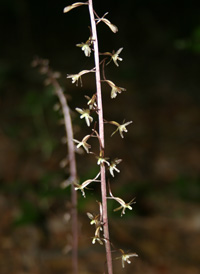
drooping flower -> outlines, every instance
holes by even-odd
[[[130,210],[132,210],[131,204],[137,203],[135,202],[135,198],[132,199],[129,203],[125,203],[125,201],[118,197],[114,197],[110,189],[109,194],[110,192],[110,197],[107,197],[107,199],[113,199],[117,201],[120,205],[121,206],[113,210],[116,211],[121,210],[122,208],[121,216],[122,218],[123,214],[125,214],[125,210],[128,208]]]
[[[117,128],[111,135],[112,137],[118,130],[122,139],[123,137],[124,139],[123,132],[128,132],[127,128],[126,130],[126,126],[127,126],[133,122],[131,121],[127,122],[120,125],[118,122],[114,121],[109,121],[111,122],[107,122],[114,125],[118,127]]]
[[[87,188],[88,185],[93,182],[99,182],[101,181],[96,179],[99,177],[100,173],[98,173],[96,177],[93,179],[89,179],[83,182],[82,184],[74,183],[75,190],[79,190],[81,191],[84,198],[86,197],[85,193],[84,188]]]
[[[83,141],[79,141],[75,139],[72,140],[76,143],[78,143],[77,148],[80,148],[81,146],[85,149],[88,154],[89,152],[89,148],[91,148],[91,147],[87,142],[87,141],[91,136],[92,135],[87,135],[81,140]]]
[[[66,13],[77,7],[84,5],[88,5],[88,3],[87,2],[83,3],[85,2],[78,2],[74,3],[71,5],[65,7],[63,11],[65,13]]]
[[[97,17],[99,18],[95,20],[97,21],[96,25],[97,24],[102,21],[103,22],[110,28],[112,32],[116,33],[118,30],[117,26],[113,24],[107,19],[105,17],[108,13],[108,12],[104,14],[102,18]]]
[[[78,86],[78,82],[80,78],[81,87],[82,85],[82,81],[81,76],[88,73],[96,71],[93,69],[91,70],[83,70],[77,74],[69,74],[68,73],[67,78],[71,78],[72,79],[72,83],[76,83],[76,86]]]
[[[114,170],[119,173],[120,173],[120,170],[116,168],[117,163],[118,164],[123,160],[121,159],[116,159],[118,158],[114,159],[113,162],[112,160],[109,167],[108,168],[110,172],[110,173],[114,178]]]
[[[127,262],[129,265],[131,262],[129,259],[129,258],[134,257],[138,257],[138,254],[134,253],[125,253],[124,250],[120,249],[119,249],[122,254],[120,257],[116,258],[117,259],[121,259],[122,261],[122,265],[123,269],[125,266],[125,262]]]
[[[82,119],[85,118],[86,123],[89,128],[91,122],[93,122],[93,119],[90,115],[90,109],[84,109],[76,108],[76,111],[80,113],[81,114],[80,118]]]
[[[112,100],[114,98],[116,98],[118,92],[119,94],[123,91],[126,91],[126,89],[121,87],[116,86],[112,81],[108,80],[102,80],[102,82],[106,82],[112,89],[111,90],[111,96]]]

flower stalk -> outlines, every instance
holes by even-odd
[[[76,182],[77,180],[77,172],[75,154],[75,149],[73,139],[73,131],[71,119],[70,110],[68,106],[66,98],[63,93],[63,91],[56,80],[52,78],[52,84],[54,85],[56,93],[59,99],[61,104],[64,117],[64,122],[68,143],[67,141],[68,147],[69,166],[70,170],[70,178],[72,182]],[[77,193],[73,184],[71,184],[71,200],[72,206],[71,210],[72,224],[71,222],[72,230],[72,235],[73,239],[72,244],[72,260],[73,270],[74,274],[78,274],[78,224],[77,203]]]
[[[99,135],[101,142],[101,144],[100,151],[105,149],[104,134],[103,110],[102,102],[101,85],[100,71],[99,58],[98,37],[97,35],[96,24],[94,14],[93,5],[93,1],[89,0],[88,3],[90,17],[91,25],[92,35],[94,50],[95,71],[96,84],[97,98],[98,111],[99,129]],[[102,212],[103,224],[104,238],[106,239],[105,244],[106,252],[107,264],[108,274],[113,274],[112,263],[111,248],[109,238],[110,240],[109,233],[108,221],[107,206],[107,200],[106,181],[106,177],[105,164],[101,164],[100,168],[101,178],[101,184],[102,206]]]
[[[70,172],[70,180],[66,181],[68,185],[71,185],[71,200],[72,208],[71,206],[72,231],[72,235],[73,239],[72,244],[72,265],[74,274],[78,274],[78,225],[77,202],[77,193],[74,186],[74,182],[77,182],[77,172],[75,154],[75,148],[73,140],[73,131],[71,119],[70,110],[65,96],[63,90],[57,80],[60,76],[58,72],[53,72],[49,67],[49,61],[36,58],[32,63],[33,67],[39,66],[41,73],[46,75],[45,83],[46,85],[51,84],[54,88],[54,90],[60,102],[60,103],[64,118],[64,124],[67,138],[68,150],[68,160]]]

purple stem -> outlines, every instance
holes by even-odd
[[[72,258],[73,272],[74,274],[78,274],[78,230],[77,197],[77,193],[75,190],[73,183],[77,181],[77,172],[75,155],[75,151],[73,139],[73,131],[70,113],[70,110],[68,106],[67,101],[62,89],[55,78],[52,78],[52,83],[55,89],[55,91],[58,97],[61,104],[64,117],[64,121],[65,127],[68,143],[69,167],[70,165],[70,178],[72,182],[71,187],[71,200],[72,206],[71,210],[72,224],[72,240],[73,238],[72,247]]]
[[[97,98],[98,110],[99,128],[99,134],[102,146],[102,149],[100,146],[100,150],[105,148],[104,141],[104,132],[103,111],[102,101],[101,86],[100,72],[99,59],[98,38],[97,35],[96,24],[94,16],[93,6],[93,2],[94,1],[90,0],[88,2],[90,18],[92,31],[92,35],[94,48],[94,56],[96,71],[95,69],[96,82]],[[108,274],[113,274],[112,263],[111,248],[110,244],[109,231],[108,225],[107,204],[107,199],[106,182],[105,165],[103,164],[100,169],[101,173],[101,186],[102,204],[102,208],[103,222],[104,232],[105,244],[106,252],[107,264]]]

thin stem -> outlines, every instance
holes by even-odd
[[[76,182],[77,180],[77,172],[75,154],[75,150],[73,140],[73,131],[70,113],[66,98],[64,95],[63,91],[56,79],[52,77],[51,79],[57,95],[61,104],[64,117],[65,127],[68,143],[69,167],[70,165],[70,178],[72,182]],[[72,245],[72,260],[73,270],[74,274],[78,274],[78,230],[77,197],[77,193],[75,190],[73,183],[71,185],[71,200],[72,206],[71,210],[72,224],[72,234],[73,238]]]
[[[99,148],[104,150],[105,146],[104,139],[104,133],[103,112],[102,100],[101,89],[100,69],[99,62],[99,57],[98,40],[96,26],[94,15],[93,5],[93,1],[89,0],[88,2],[91,25],[94,50],[94,57],[96,70],[95,73],[96,79],[97,101],[98,107],[99,131],[99,135],[101,140],[102,148]],[[105,165],[103,164],[100,169],[101,175],[101,184],[102,206],[102,210],[104,229],[104,238],[106,239],[105,244],[106,252],[107,264],[108,274],[112,274],[113,273],[112,266],[112,262],[111,249],[109,237],[108,219],[107,212],[107,203],[106,182]]]

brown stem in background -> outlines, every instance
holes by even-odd
[[[68,142],[68,154],[69,158],[70,174],[70,181],[72,182],[71,187],[71,200],[72,206],[71,210],[72,226],[72,258],[73,272],[74,274],[78,274],[78,226],[77,205],[77,193],[75,190],[73,183],[77,181],[77,171],[76,166],[75,151],[73,139],[73,131],[70,113],[70,110],[68,106],[67,101],[62,89],[56,79],[50,74],[51,82],[55,89],[55,91],[58,97],[61,104],[63,113],[64,119],[65,128]]]
[[[98,107],[99,131],[99,135],[101,140],[102,148],[99,148],[104,150],[105,146],[104,141],[104,132],[103,111],[102,101],[101,88],[100,70],[99,61],[99,57],[98,40],[94,15],[93,6],[93,2],[94,1],[90,0],[88,2],[90,18],[91,23],[92,35],[93,42],[94,48],[94,56],[96,71],[95,70],[96,79],[97,101]],[[108,274],[112,274],[113,273],[112,266],[112,262],[111,249],[109,237],[108,219],[107,212],[107,200],[106,181],[105,166],[103,163],[100,170],[101,172],[101,184],[102,206],[103,223],[104,231],[104,235],[106,252],[107,264]]]

